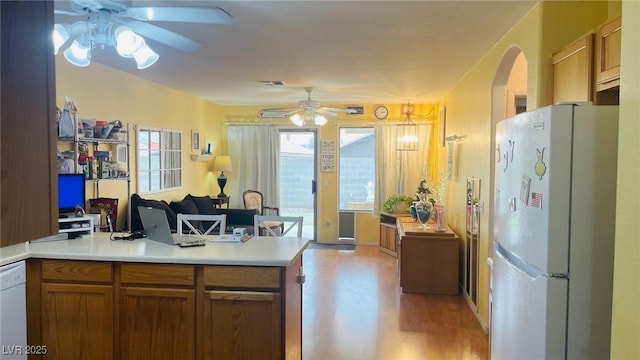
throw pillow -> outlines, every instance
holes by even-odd
[[[199,214],[198,208],[194,202],[189,198],[185,198],[181,201],[172,201],[169,205],[172,210],[177,214]],[[202,230],[202,226],[200,221],[196,220],[191,220],[190,223],[198,229]],[[183,223],[183,232],[189,232],[190,228]]]
[[[208,196],[194,196],[190,194],[185,197],[185,199],[189,198],[194,202],[198,210],[198,213],[208,215],[216,214],[214,212],[214,207],[212,199]]]

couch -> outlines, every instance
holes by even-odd
[[[212,199],[208,196],[196,196],[189,194],[179,201],[172,201],[169,203],[163,200],[154,200],[141,198],[138,194],[131,195],[131,231],[139,231],[143,229],[138,210],[138,206],[143,206],[161,209],[166,212],[168,221],[172,232],[177,232],[177,214],[204,214],[213,215],[226,214],[226,227],[225,232],[231,233],[235,227],[241,227],[246,228],[249,234],[253,234],[254,215],[258,214],[258,211],[254,209],[221,209],[214,206]],[[211,224],[205,221],[199,222],[191,222],[195,226],[206,230]],[[183,226],[183,230],[189,230]]]

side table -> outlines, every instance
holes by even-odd
[[[214,207],[221,208],[223,204],[226,204],[226,207],[229,208],[229,201],[230,197],[228,196],[226,197],[212,197],[212,200]]]

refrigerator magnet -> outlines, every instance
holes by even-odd
[[[542,193],[532,192],[531,195],[531,206],[535,207],[536,208],[541,209],[542,205],[542,200],[543,196]]]
[[[544,153],[545,149],[543,146],[542,150],[538,149],[536,149],[537,161],[534,167],[535,173],[539,178],[539,180],[543,180],[542,179],[545,174],[547,168],[545,163],[544,162]]]
[[[527,175],[523,174],[521,179],[520,200],[525,204],[523,205],[528,205],[528,201],[530,192],[530,188],[531,180]]]

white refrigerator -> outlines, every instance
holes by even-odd
[[[588,105],[552,105],[498,122],[496,132],[495,198],[493,251],[491,337],[491,359],[609,359],[613,269],[617,155],[618,111],[617,106],[594,106]]]

